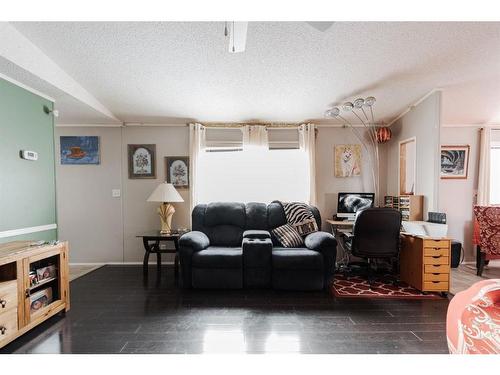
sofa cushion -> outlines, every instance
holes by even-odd
[[[272,202],[267,206],[268,220],[268,226],[270,230],[274,229],[287,223],[286,217],[283,208],[280,203],[276,202]]]
[[[216,202],[207,204],[205,211],[205,226],[210,227],[225,225],[237,226],[241,228],[245,228],[246,218],[245,206],[243,203],[231,202]]]
[[[246,213],[246,229],[264,230],[268,230],[267,219],[267,204],[263,203],[250,202],[245,205]]]
[[[289,248],[298,247],[304,244],[303,239],[292,224],[286,224],[272,230],[272,232],[276,237],[282,246]]]
[[[274,247],[272,253],[272,260],[273,268],[280,269],[312,269],[323,270],[323,258],[322,254],[316,251],[303,248],[290,248]]]
[[[202,268],[242,268],[242,248],[234,248],[210,246],[207,249],[193,253],[192,260],[193,267]]]

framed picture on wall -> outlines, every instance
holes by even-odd
[[[468,173],[468,168],[470,145],[442,145],[441,148],[441,170],[440,174],[442,179],[467,179]]]
[[[96,165],[100,164],[99,136],[60,136],[60,160],[62,165]]]
[[[172,183],[176,188],[189,188],[189,159],[188,155],[183,157],[165,157],[166,165],[166,178],[168,183]]]
[[[156,179],[156,144],[128,144],[128,165],[129,179]]]
[[[334,149],[334,153],[335,177],[346,177],[361,176],[361,144],[345,144],[343,145],[336,145]]]

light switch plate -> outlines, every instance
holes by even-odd
[[[112,197],[119,197],[121,196],[121,192],[120,189],[112,189]]]

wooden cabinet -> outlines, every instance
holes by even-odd
[[[57,313],[63,311],[68,311],[70,307],[69,290],[68,248],[67,241],[54,245],[31,246],[29,241],[17,241],[0,245],[0,348]]]
[[[450,268],[451,240],[446,238],[429,238],[404,234],[402,237],[402,244],[400,256],[400,276],[401,280],[422,291],[435,292],[448,292],[450,285]]]

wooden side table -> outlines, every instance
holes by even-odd
[[[174,274],[176,281],[178,278],[179,270],[178,245],[178,241],[181,236],[188,232],[182,232],[167,234],[163,234],[158,231],[152,231],[135,237],[142,238],[145,251],[143,263],[143,274],[146,278],[148,275],[148,270],[149,258],[151,254],[156,254],[157,260],[157,273],[159,277],[161,273],[161,254],[175,254],[174,267]],[[174,249],[160,249],[160,242],[173,242],[175,247]]]

